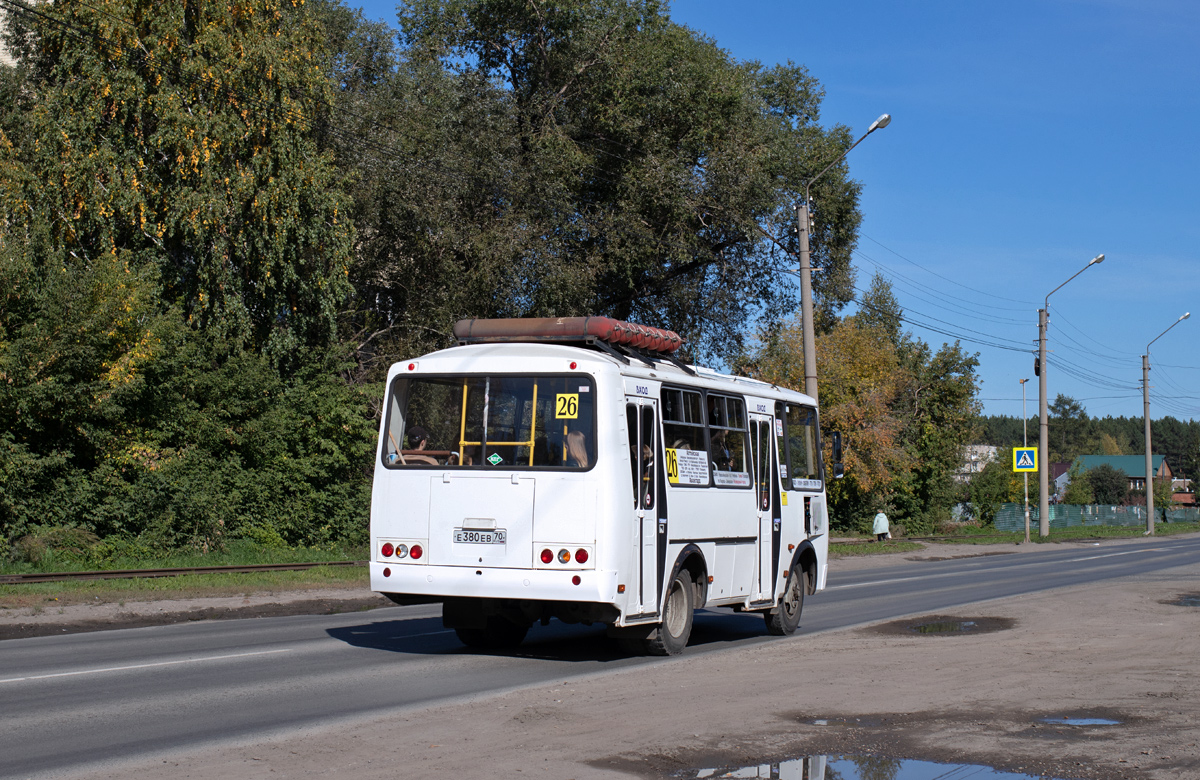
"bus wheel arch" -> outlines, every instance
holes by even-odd
[[[670,576],[666,582],[672,583],[679,571],[683,570],[689,573],[694,590],[692,601],[694,609],[703,608],[707,602],[709,577],[706,561],[700,548],[695,543],[689,543],[682,549],[677,557]]]
[[[818,559],[816,551],[811,543],[806,540],[798,547],[793,556],[789,570],[800,569],[805,576],[804,591],[806,595],[814,595],[816,591],[816,586],[818,579]]]

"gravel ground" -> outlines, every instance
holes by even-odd
[[[88,777],[220,780],[239,778],[351,776],[365,779],[405,777],[453,778],[538,777],[583,780],[623,777],[665,777],[697,767],[744,766],[804,755],[857,754],[989,765],[1012,771],[1063,778],[1200,778],[1200,688],[1196,675],[1200,610],[1170,604],[1181,595],[1200,593],[1200,564],[1130,579],[985,603],[944,616],[975,621],[990,631],[954,636],[917,636],[883,624],[797,638],[692,657],[685,655],[638,669],[603,673],[441,707],[428,707],[287,735],[268,743],[209,749]],[[287,594],[271,594],[259,603],[125,605],[108,617],[196,614],[195,609],[260,609],[288,602]],[[931,559],[986,554],[1037,555],[1049,546],[932,546],[898,557]],[[62,627],[81,623],[63,615],[0,616],[0,628],[19,622]],[[304,600],[350,603],[375,597],[355,591],[301,594]],[[834,561],[843,570],[889,565],[896,557],[875,556]],[[1077,728],[1052,720],[1066,718],[1111,718],[1121,725]],[[105,606],[84,607],[88,621],[103,620]]]

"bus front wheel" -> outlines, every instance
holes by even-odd
[[[693,622],[693,600],[694,588],[691,576],[687,570],[680,569],[671,582],[664,609],[662,622],[654,636],[644,641],[645,651],[652,655],[676,655],[682,653],[688,642]]]
[[[778,607],[764,614],[768,634],[779,636],[785,636],[793,634],[798,627],[802,611],[806,581],[806,575],[798,568],[793,568],[790,572]]]

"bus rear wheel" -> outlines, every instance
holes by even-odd
[[[494,615],[488,617],[485,628],[456,628],[455,632],[461,642],[468,647],[480,649],[511,649],[520,645],[528,632],[529,626],[515,623],[503,617]]]
[[[654,636],[643,641],[645,650],[650,655],[676,655],[682,653],[688,642],[693,622],[693,600],[694,588],[692,578],[687,570],[681,569],[671,582],[664,609],[662,622]]]
[[[768,634],[779,636],[793,635],[799,624],[802,611],[806,584],[806,575],[799,570],[794,568],[790,572],[778,607],[764,614]]]

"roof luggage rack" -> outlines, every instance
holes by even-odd
[[[460,344],[483,343],[531,343],[540,342],[563,343],[583,343],[600,349],[628,364],[627,354],[653,367],[653,360],[666,360],[693,376],[695,372],[673,354],[685,343],[680,336],[672,331],[621,321],[606,317],[564,317],[559,318],[463,319],[455,324],[453,333]]]

